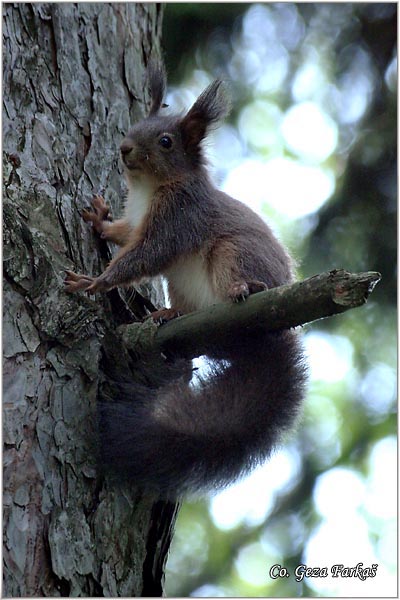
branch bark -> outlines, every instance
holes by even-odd
[[[207,353],[208,350],[222,343],[228,345],[238,332],[250,334],[261,327],[271,331],[291,328],[340,313],[364,304],[380,279],[380,273],[370,272],[354,274],[341,270],[334,270],[288,285],[282,286],[252,295],[245,302],[216,304],[206,309],[182,316],[157,328],[147,324],[135,324],[121,327],[124,341],[128,347],[137,349],[139,344],[144,349],[153,350],[187,358],[193,358]]]

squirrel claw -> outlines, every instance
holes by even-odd
[[[94,195],[91,203],[91,207],[86,207],[82,209],[80,213],[82,218],[86,222],[91,222],[93,229],[102,237],[100,238],[106,239],[106,235],[103,235],[104,221],[111,221],[110,213],[110,209],[105,202],[102,196],[96,194]]]
[[[268,286],[264,283],[256,280],[245,282],[247,281],[238,281],[233,284],[230,288],[228,294],[229,298],[234,302],[240,302],[245,300],[250,295],[262,291],[267,290]]]
[[[91,211],[89,207],[86,207],[80,211],[80,215],[83,219],[84,221],[88,222],[92,221],[93,223],[93,218],[97,216]]]
[[[100,220],[108,220],[109,216],[110,210],[109,206],[106,203],[104,199],[101,195],[95,194],[93,197],[92,201],[92,205],[96,213],[96,214]]]
[[[74,293],[78,291],[85,290],[94,282],[94,278],[89,276],[77,274],[71,271],[65,270],[66,275],[66,279],[64,281],[65,291],[68,293]]]
[[[250,293],[249,288],[246,282],[242,281],[238,281],[233,284],[230,288],[228,294],[230,299],[234,302],[239,302],[243,301],[248,297]]]

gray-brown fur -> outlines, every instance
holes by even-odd
[[[127,173],[128,186],[134,195],[135,185],[140,185],[144,214],[117,256],[98,278],[68,274],[67,291],[86,289],[91,292],[103,291],[151,276],[166,275],[174,311],[190,311],[220,300],[238,299],[265,287],[275,287],[293,280],[292,259],[265,222],[247,207],[215,188],[208,175],[203,155],[202,142],[208,130],[230,110],[220,81],[212,82],[184,117],[160,116],[165,81],[162,70],[153,70],[150,76],[153,101],[149,117],[134,126],[122,143],[121,150]],[[261,331],[249,340],[244,331],[237,334],[237,343],[227,346],[222,342],[211,358],[218,360],[210,378],[200,381],[195,388],[188,386],[186,380],[167,381],[157,390],[130,384],[120,384],[120,403],[102,402],[100,408],[104,462],[114,474],[129,478],[144,488],[155,489],[168,496],[225,485],[265,459],[279,440],[282,432],[293,423],[304,395],[305,370],[300,342],[294,332],[271,334]],[[93,217],[94,228],[101,233],[101,224]],[[127,220],[137,213],[127,211]],[[192,281],[184,281],[190,274]]]

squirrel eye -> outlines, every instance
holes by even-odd
[[[159,139],[159,143],[162,147],[166,149],[170,149],[172,146],[172,140],[169,136],[165,135],[164,135]]]

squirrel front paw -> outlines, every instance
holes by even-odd
[[[110,213],[110,209],[102,196],[95,194],[93,198],[91,203],[93,210],[87,209],[83,209],[81,215],[85,222],[91,222],[94,230],[103,238],[106,239],[107,237],[106,229],[107,225],[111,220]]]
[[[65,271],[66,275],[66,279],[64,281],[65,291],[69,293],[74,293],[80,291],[85,291],[90,294],[94,294],[98,292],[103,292],[107,291],[113,287],[107,283],[106,279],[102,276],[95,278],[85,275],[75,273],[71,271]]]
[[[66,277],[64,281],[65,291],[69,293],[74,293],[79,291],[86,290],[93,282],[95,278],[85,275],[77,274],[71,271],[65,271]]]
[[[268,286],[264,283],[256,280],[250,281],[238,281],[232,284],[228,292],[229,298],[234,302],[239,302],[244,300],[251,294],[258,293],[258,292],[267,290]]]

